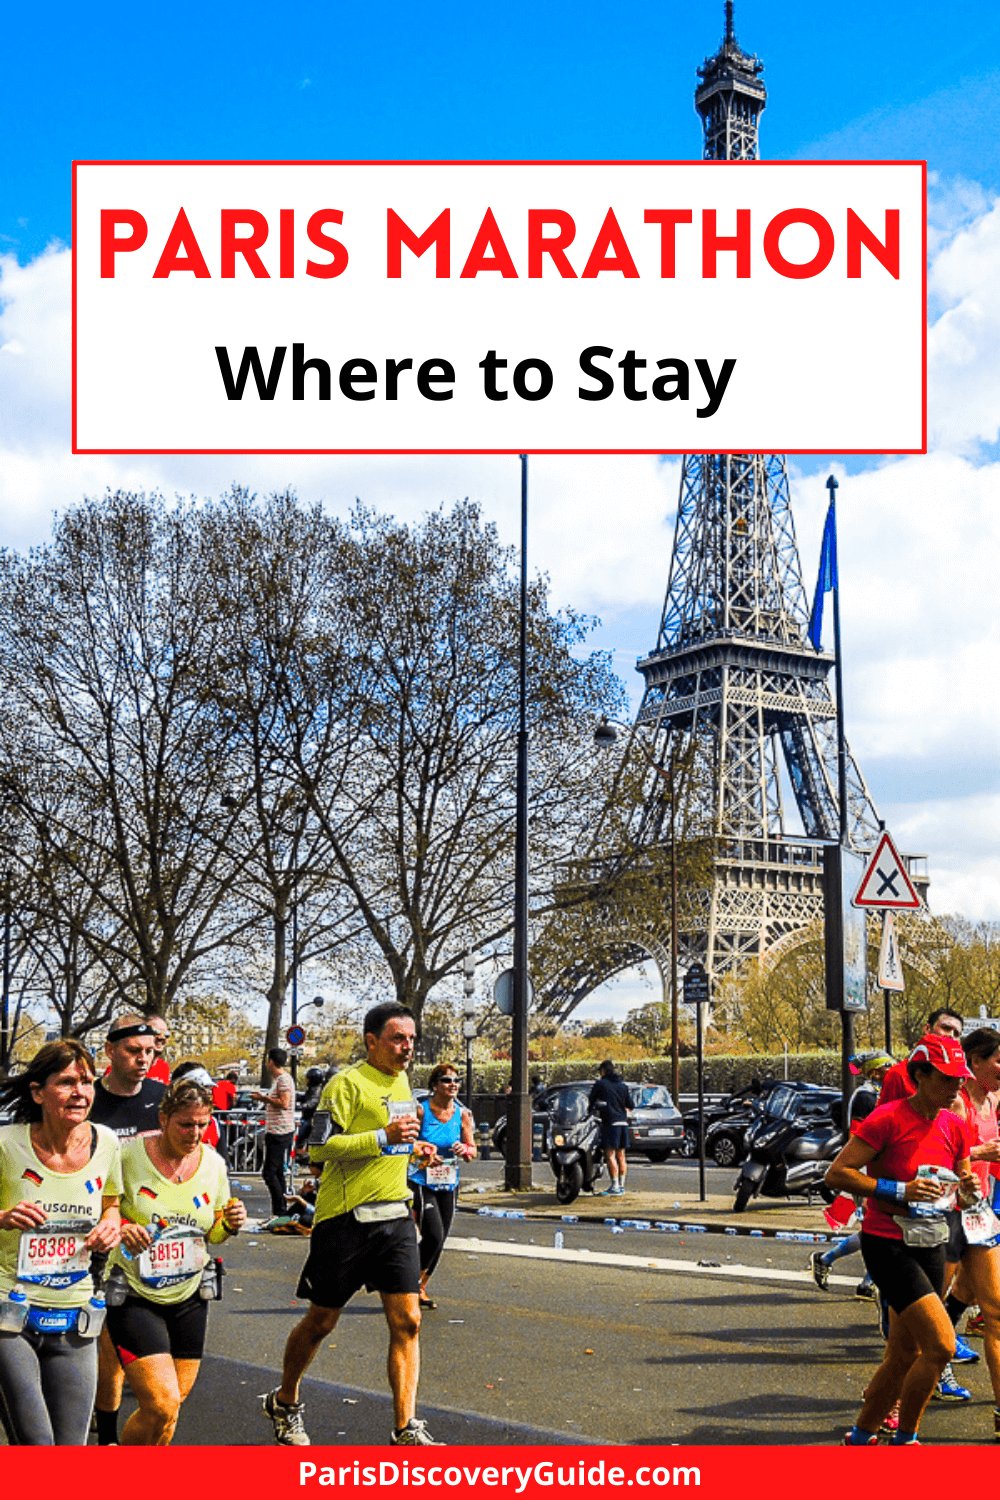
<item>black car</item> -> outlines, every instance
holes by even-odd
[[[681,1152],[684,1139],[684,1122],[665,1085],[626,1081],[634,1104],[631,1118],[629,1149],[644,1153],[651,1162],[664,1161],[673,1152]],[[568,1090],[589,1095],[594,1080],[549,1086],[533,1103],[532,1116],[533,1133],[544,1131],[554,1097]],[[505,1114],[497,1120],[492,1133],[492,1145],[500,1154],[504,1154],[507,1121]]]

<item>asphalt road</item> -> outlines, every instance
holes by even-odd
[[[878,1360],[879,1344],[872,1305],[853,1298],[860,1262],[849,1261],[833,1292],[823,1295],[812,1285],[804,1245],[703,1235],[612,1234],[604,1225],[562,1226],[563,1248],[555,1249],[553,1225],[460,1215],[433,1286],[439,1309],[425,1314],[420,1412],[444,1441],[478,1444],[586,1442],[836,1444],[856,1411],[862,1387]],[[292,1293],[307,1242],[251,1233],[228,1247],[227,1299],[211,1312],[210,1351],[197,1391],[182,1418],[178,1442],[255,1444],[269,1440],[255,1397],[276,1382],[284,1339],[299,1310]],[[386,1333],[376,1297],[357,1297],[315,1362],[307,1391],[307,1424],[314,1443],[385,1443],[390,1416],[384,1370]],[[932,1407],[925,1424],[928,1441],[993,1441],[988,1381],[982,1364],[966,1376],[977,1398],[965,1407]],[[601,1256],[624,1257],[623,1264],[603,1264]]]
[[[705,1234],[614,1233],[605,1225],[491,1219],[461,1212],[432,1287],[439,1307],[424,1315],[420,1412],[443,1442],[498,1446],[520,1443],[753,1444],[823,1445],[837,1443],[854,1415],[881,1348],[872,1306],[853,1297],[860,1260],[840,1262],[830,1294],[818,1292],[808,1271],[809,1247],[783,1241]],[[302,1309],[293,1294],[307,1241],[248,1232],[226,1246],[226,1298],[211,1308],[207,1357],[176,1434],[179,1443],[257,1445],[272,1441],[257,1398],[277,1382],[285,1337]],[[356,1297],[318,1355],[304,1389],[308,1430],[315,1444],[384,1444],[392,1418],[385,1375],[386,1334],[377,1297]],[[931,1406],[922,1436],[934,1443],[992,1442],[991,1393],[983,1364],[961,1371],[975,1398],[965,1406]],[[691,1187],[690,1163],[638,1168],[654,1174],[657,1186]],[[267,1203],[258,1181],[249,1178],[248,1207],[263,1217]],[[486,1163],[479,1170],[495,1182],[498,1165]]]

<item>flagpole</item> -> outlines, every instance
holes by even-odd
[[[839,558],[834,573],[832,585],[834,636],[837,749],[839,827],[839,837],[842,847],[847,845],[848,837],[847,762],[844,708],[839,595]],[[830,495],[829,506],[834,519],[834,537],[836,534],[836,491],[839,485],[832,473],[825,482]]]
[[[837,752],[838,808],[838,840],[842,850],[848,846],[847,752],[846,747],[839,596],[839,557],[834,565],[832,586],[833,604]],[[853,1012],[843,1008],[841,1012],[842,1032],[841,1065],[842,1105],[846,1123],[853,1080],[849,1060],[855,1051]],[[836,537],[836,493],[839,483],[831,473],[826,482],[829,493],[829,513],[832,518],[834,540]]]

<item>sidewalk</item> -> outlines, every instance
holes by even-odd
[[[831,1234],[823,1216],[823,1205],[816,1200],[810,1206],[803,1198],[779,1200],[756,1198],[742,1214],[733,1213],[733,1194],[710,1193],[703,1203],[696,1192],[626,1191],[622,1196],[583,1193],[570,1205],[564,1207],[557,1202],[553,1184],[538,1185],[525,1192],[507,1191],[499,1178],[495,1182],[462,1185],[460,1192],[458,1211],[474,1215],[485,1209],[535,1220],[599,1223],[630,1220],[648,1221],[653,1229],[665,1226],[665,1232],[688,1230],[734,1235],[775,1236],[808,1236],[813,1243],[824,1243],[842,1236]]]

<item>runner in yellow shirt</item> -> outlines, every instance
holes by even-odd
[[[247,1218],[243,1204],[231,1196],[223,1158],[201,1141],[212,1116],[212,1089],[184,1076],[171,1085],[160,1104],[158,1134],[126,1143],[122,1149],[122,1240],[108,1286],[108,1330],[139,1407],[122,1429],[122,1445],[169,1445],[181,1408],[196,1380],[204,1347],[209,1301],[221,1296],[221,1272],[208,1248],[237,1233]]]
[[[97,1381],[97,1338],[104,1318],[90,1272],[91,1253],[111,1250],[119,1239],[120,1158],[117,1137],[105,1127],[91,1125],[88,1118],[94,1095],[94,1065],[85,1048],[74,1039],[46,1043],[27,1066],[0,1091],[3,1100],[12,1104],[16,1123],[0,1128],[0,1394],[10,1441],[17,1445],[85,1445]]]
[[[310,1302],[309,1311],[290,1333],[285,1349],[282,1384],[261,1398],[279,1445],[307,1445],[299,1383],[321,1344],[337,1324],[342,1308],[362,1286],[379,1293],[389,1329],[388,1371],[394,1406],[393,1445],[436,1445],[425,1423],[415,1416],[419,1365],[419,1256],[406,1173],[412,1156],[432,1165],[438,1154],[430,1142],[417,1142],[418,1120],[405,1070],[414,1048],[415,1022],[410,1009],[390,1001],[370,1010],[363,1021],[367,1060],[340,1073],[325,1086],[313,1122],[309,1159],[323,1166],[308,1257],[296,1293]]]

